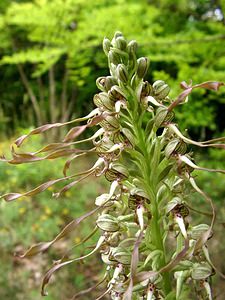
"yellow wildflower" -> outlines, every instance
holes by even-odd
[[[23,215],[26,211],[26,208],[25,207],[21,207],[20,209],[19,207],[19,214]]]
[[[69,212],[68,208],[64,208],[62,211],[63,216],[64,215],[68,215],[69,213]]]
[[[46,215],[51,215],[52,214],[52,210],[48,207],[46,206],[44,210]]]

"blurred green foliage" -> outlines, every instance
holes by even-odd
[[[195,0],[191,1],[185,0],[136,1],[132,0],[100,0],[96,1],[76,0],[61,0],[9,1],[3,0],[0,7],[2,12],[0,16],[1,60],[0,74],[3,79],[0,84],[1,93],[0,112],[2,116],[0,123],[1,128],[10,133],[18,126],[24,127],[31,124],[52,121],[69,119],[73,115],[81,115],[91,107],[91,99],[96,91],[95,80],[98,76],[104,74],[107,67],[107,62],[101,49],[101,41],[104,36],[112,37],[115,30],[120,30],[129,38],[138,40],[140,54],[150,56],[151,66],[148,76],[152,82],[158,79],[166,79],[172,88],[172,98],[180,91],[178,84],[184,80],[196,83],[209,80],[223,81],[225,64],[224,53],[225,44],[224,25],[224,1]],[[220,113],[224,107],[224,88],[217,94],[202,90],[194,92],[190,99],[191,105],[179,108],[178,116],[183,128],[188,128],[191,134],[204,138],[213,135],[224,127],[224,119]]]

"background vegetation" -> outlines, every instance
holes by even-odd
[[[121,30],[128,39],[136,39],[140,45],[138,54],[150,57],[151,65],[147,78],[152,82],[158,79],[166,80],[172,88],[171,97],[175,96],[180,90],[178,83],[192,79],[195,84],[203,81],[212,80],[224,81],[225,55],[225,5],[223,1],[215,0],[109,0],[53,0],[19,1],[3,0],[0,3],[0,126],[0,152],[9,153],[9,145],[15,138],[35,126],[48,122],[65,121],[73,117],[84,114],[92,108],[92,99],[97,90],[95,83],[96,78],[107,74],[107,62],[101,48],[101,43],[104,36],[112,37],[114,31]],[[0,252],[2,274],[0,280],[0,299],[40,299],[39,292],[40,277],[49,264],[49,259],[53,259],[66,247],[63,243],[49,255],[30,261],[19,261],[11,255],[37,241],[51,239],[64,224],[93,206],[95,197],[105,184],[88,181],[88,188],[83,184],[63,198],[56,200],[51,198],[52,191],[45,192],[40,197],[30,198],[10,204],[0,202]],[[218,93],[202,90],[194,91],[189,100],[189,105],[180,106],[177,110],[177,120],[191,137],[199,140],[224,135],[225,88],[221,88]],[[12,167],[0,164],[0,192],[25,190],[47,179],[58,177],[61,172],[62,162]],[[221,271],[225,272],[225,265],[222,259],[224,248],[221,242],[224,226],[223,218],[225,211],[223,206],[225,193],[222,175],[196,174],[202,187],[213,197],[218,210],[218,223],[211,246],[215,263]],[[69,299],[75,291],[88,286],[95,280],[99,266],[91,261],[86,269],[82,264],[77,264],[77,269],[69,268],[57,275],[57,281],[50,291],[49,299]],[[196,159],[203,165],[225,168],[225,152],[212,150],[197,153]],[[89,224],[82,226],[80,233],[64,243],[74,244],[93,226],[91,219]],[[224,299],[221,282],[217,276],[215,293],[218,299]],[[210,209],[193,196],[193,205],[206,211]],[[32,147],[36,148],[44,142],[39,139],[32,139]],[[59,133],[54,132],[48,139],[56,140]],[[90,164],[81,159],[80,164]]]

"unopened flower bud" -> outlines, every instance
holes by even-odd
[[[112,44],[115,48],[117,38],[122,37],[123,37],[123,35],[120,31],[116,31],[112,40]]]
[[[121,63],[120,55],[114,51],[112,50],[110,50],[108,54],[109,60],[109,61],[115,65],[117,65]]]
[[[116,72],[117,70],[117,75],[120,81],[124,83],[127,83],[129,76],[128,77],[128,72],[125,65],[123,64],[119,64],[117,67]]]
[[[103,43],[103,49],[104,53],[108,56],[109,50],[110,52],[111,43],[109,39],[108,38],[104,38]]]
[[[137,62],[137,72],[136,70],[137,75],[140,79],[144,78],[144,77],[146,74],[148,70],[149,64],[149,62],[148,58],[144,57],[142,57],[138,59]]]
[[[129,42],[127,46],[128,51],[129,55],[131,52],[136,53],[138,45],[136,41],[134,40],[133,40]]]
[[[142,98],[148,96],[152,93],[152,87],[148,81],[144,81],[146,82],[143,82],[142,87],[141,96]]]
[[[103,214],[99,216],[96,222],[97,226],[104,231],[111,232],[115,232],[119,230],[119,224],[116,218],[108,214]]]
[[[114,163],[112,164],[111,164],[109,169],[105,172],[105,176],[108,181],[121,180],[127,178],[129,176],[129,172],[127,170],[122,164],[118,163]]]
[[[106,202],[107,204],[107,206],[111,206],[113,203],[113,201],[108,201],[111,199],[110,194],[105,194],[107,193],[103,194],[97,197],[95,201],[95,205],[98,206],[106,206]]]
[[[114,110],[115,106],[114,102],[110,100],[107,93],[101,92],[103,93],[96,94],[93,99],[94,104],[101,109],[102,107],[103,111],[105,109],[110,111]]]
[[[115,43],[115,47],[116,47],[121,50],[125,50],[127,46],[127,43],[125,39],[123,38],[125,37],[120,36],[116,38]]]
[[[124,264],[125,265],[129,265],[131,261],[131,253],[125,248],[121,247],[117,247],[113,249],[112,253],[113,259],[114,259],[120,263]]]
[[[198,240],[205,232],[209,230],[209,225],[205,224],[201,224],[197,225],[193,227],[192,228],[190,232],[191,238],[195,240]]]
[[[104,120],[103,120],[98,124],[107,131],[114,131],[119,129],[119,123],[118,119],[113,116],[109,115],[107,115]]]
[[[167,203],[166,209],[166,213],[168,213],[172,211],[174,209],[175,209],[176,206],[181,204],[182,202],[182,200],[178,197],[174,197],[172,200]]]
[[[181,140],[177,138],[175,138],[169,142],[165,148],[165,155],[168,159],[172,154],[182,154],[182,155],[186,153],[187,149],[187,145]]]
[[[170,87],[163,81],[161,80],[157,80],[157,81],[153,83],[153,89],[155,97],[161,100],[162,99],[163,99],[168,95],[170,91]]]
[[[212,273],[212,269],[210,265],[206,262],[200,262],[202,263],[198,263],[194,264],[191,274],[192,278],[196,280],[202,280],[208,278]]]
[[[115,101],[124,99],[126,97],[124,93],[120,87],[116,85],[112,86],[112,87],[108,93],[109,95],[110,100]]]
[[[172,111],[168,111],[168,109],[166,107],[162,106],[160,106],[157,110],[155,117],[155,124],[158,128],[159,127],[165,122],[170,122],[174,117],[174,112]]]
[[[130,192],[130,195],[128,200],[128,204],[129,208],[134,209],[136,210],[138,205],[146,203],[150,203],[150,201],[147,194],[141,189],[137,188],[133,188]]]
[[[117,85],[117,80],[112,76],[107,76],[105,80],[105,88],[107,92],[115,85]]]

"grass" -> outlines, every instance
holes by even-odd
[[[57,199],[52,197],[52,193],[59,189],[60,185],[54,188],[50,187],[48,190],[37,196],[31,197],[23,197],[10,203],[0,201],[0,238],[1,242],[0,247],[1,266],[0,289],[0,299],[16,300],[43,299],[40,295],[40,289],[41,279],[44,274],[52,264],[52,260],[57,259],[67,250],[76,244],[92,230],[94,225],[94,218],[91,218],[80,225],[78,230],[72,234],[69,240],[63,240],[59,242],[46,254],[40,255],[34,258],[21,260],[13,256],[14,252],[22,252],[28,248],[32,244],[53,239],[62,228],[73,219],[80,216],[94,207],[94,202],[96,197],[103,189],[106,184],[104,181],[97,181],[94,177],[88,179],[72,189],[66,192],[61,198]],[[63,161],[58,160],[38,163],[13,166],[0,162],[0,193],[13,192],[24,192],[50,179],[62,177],[62,173]],[[61,299],[63,300],[68,299],[76,292],[95,281],[100,267],[100,260],[97,256],[93,265],[93,259],[87,260],[87,264],[78,263],[59,272],[53,278],[54,284],[49,286],[49,295],[46,299],[50,300]],[[92,164],[92,160],[81,159],[72,168],[77,170],[84,169]],[[8,153],[9,145],[13,141],[6,141],[0,144],[0,152]],[[87,250],[83,245],[72,251],[72,256],[75,257]],[[38,138],[34,138],[32,144],[35,149],[40,148],[41,142]],[[89,246],[93,245],[99,235],[95,235],[87,244]]]

